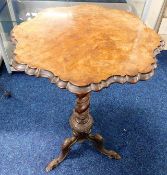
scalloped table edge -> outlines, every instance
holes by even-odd
[[[103,89],[103,88],[107,88],[110,85],[114,83],[122,83],[120,84],[127,83],[136,83],[140,80],[146,80],[150,78],[154,75],[154,70],[157,66],[156,62],[157,62],[156,57],[159,53],[163,50],[165,43],[164,41],[161,41],[159,46],[154,50],[154,58],[156,61],[153,65],[152,63],[152,71],[151,71],[147,73],[139,73],[135,76],[131,76],[125,75],[127,76],[121,76],[117,75],[109,77],[109,78],[98,83],[92,83],[86,86],[77,86],[68,81],[64,81],[60,79],[60,78],[49,71],[36,68],[30,67],[26,64],[21,64],[17,62],[13,57],[12,62],[12,66],[18,71],[23,71],[27,74],[29,75],[33,75],[37,77],[41,77],[48,78],[51,82],[52,83],[56,84],[59,88],[66,89],[73,93],[78,94],[84,94],[88,93],[92,91],[99,91]]]

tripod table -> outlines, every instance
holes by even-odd
[[[79,141],[82,141],[87,139],[93,142],[98,150],[103,154],[116,159],[121,159],[120,155],[114,151],[105,149],[103,145],[103,137],[98,134],[92,135],[91,130],[93,123],[93,119],[89,111],[91,91],[98,91],[109,86],[111,83],[123,83],[127,82],[131,83],[135,83],[141,80],[148,80],[153,74],[156,67],[156,60],[155,56],[160,52],[164,43],[160,39],[156,32],[149,28],[137,17],[129,12],[111,9],[100,6],[89,4],[81,5],[67,7],[61,7],[49,8],[41,11],[37,16],[32,19],[22,23],[12,29],[11,38],[15,45],[14,55],[12,65],[16,70],[23,71],[29,75],[34,75],[38,77],[47,77],[53,83],[60,87],[68,90],[76,95],[76,104],[70,119],[70,125],[72,129],[72,137],[66,139],[63,144],[59,156],[50,162],[46,168],[46,171],[50,171],[64,160],[68,154],[72,145]]]

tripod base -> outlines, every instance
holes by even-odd
[[[74,144],[77,142],[81,142],[85,140],[88,140],[93,142],[98,151],[99,151],[103,154],[111,158],[119,159],[121,158],[119,154],[114,151],[105,149],[103,145],[103,140],[102,136],[98,134],[94,135],[91,134],[91,130],[93,123],[93,119],[89,112],[90,100],[90,94],[79,94],[81,95],[77,95],[76,105],[72,115],[70,118],[70,125],[73,131],[73,136],[69,138],[65,139],[63,146],[62,144],[61,152],[58,157],[54,159],[50,162],[46,168],[46,170],[47,172],[51,170],[61,163],[66,157],[68,154],[73,144]]]
[[[75,134],[70,138],[65,139],[65,140],[62,146],[61,151],[61,152],[58,157],[54,159],[50,162],[46,168],[47,173],[48,172],[52,170],[52,169],[56,167],[65,159],[69,152],[73,144],[74,144],[81,141],[88,140],[92,141],[97,149],[99,151],[103,154],[109,157],[109,158],[113,158],[118,160],[121,159],[120,155],[114,151],[112,150],[108,150],[104,148],[103,143],[103,138],[102,136],[98,134],[94,135],[90,134],[87,134],[83,133],[85,134],[81,134],[75,135]]]

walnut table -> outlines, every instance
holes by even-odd
[[[34,18],[28,21],[22,23],[14,28],[12,32],[12,41],[16,44],[12,65],[16,70],[23,71],[30,75],[34,75],[38,77],[46,77],[50,79],[52,83],[56,84],[58,87],[67,89],[76,95],[76,105],[70,118],[70,123],[73,135],[65,140],[59,156],[50,162],[46,168],[46,171],[50,171],[65,159],[72,145],[77,142],[87,139],[93,142],[98,150],[103,154],[116,159],[121,159],[120,155],[114,151],[103,148],[103,138],[100,134],[93,135],[91,131],[93,119],[89,112],[90,100],[90,95],[91,91],[98,91],[108,86],[113,83],[123,83],[127,82],[131,83],[135,83],[140,80],[146,80],[152,76],[156,67],[156,61],[155,56],[162,49],[163,43],[158,35],[151,29],[145,26],[139,18],[128,12],[117,10],[113,10],[99,6],[86,4],[77,6],[51,8],[43,10]]]

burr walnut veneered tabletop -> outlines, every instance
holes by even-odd
[[[90,96],[90,91],[98,91],[107,86],[115,82],[122,83],[128,82],[135,83],[139,80],[146,80],[152,76],[156,67],[156,61],[155,56],[162,49],[163,43],[158,35],[153,30],[149,28],[137,17],[129,12],[105,8],[101,6],[91,5],[83,5],[67,7],[59,7],[46,9],[42,11],[34,18],[28,21],[22,23],[14,28],[12,32],[12,39],[16,46],[12,65],[16,70],[23,71],[30,75],[35,75],[38,77],[47,77],[60,88],[65,88],[76,94],[77,98],[75,107],[73,113],[70,118],[70,122],[73,132],[73,136],[65,140],[60,155],[49,164],[46,169],[48,171],[52,169],[62,162],[67,155],[72,145],[78,141],[87,139],[94,142],[98,150],[102,153],[112,158],[120,159],[119,154],[114,151],[106,150],[103,146],[103,140],[102,136],[98,134],[92,136],[91,131],[93,120],[89,112]]]

